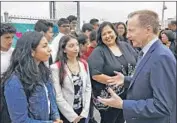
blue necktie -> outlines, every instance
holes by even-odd
[[[136,69],[137,67],[140,63],[143,57],[143,53],[144,54],[142,50],[139,52],[138,59],[137,64],[136,65]]]

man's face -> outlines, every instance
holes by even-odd
[[[77,26],[77,20],[75,20],[71,22],[70,25],[71,31],[75,31]]]
[[[82,44],[80,45],[80,49],[82,53],[85,53],[87,50],[89,45],[89,41],[88,39],[84,45]]]
[[[89,40],[90,37],[90,33],[92,32],[88,30],[87,29],[85,33],[84,33],[88,38]]]
[[[53,32],[53,28],[51,27],[49,27],[48,31],[44,34],[47,40],[47,41],[51,41],[53,37],[54,33]]]
[[[94,29],[94,30],[98,30],[99,27],[99,23],[98,22],[93,25]]]
[[[14,33],[6,33],[8,34],[3,34],[1,37],[1,51],[8,51],[11,47],[14,36]]]
[[[168,28],[173,31],[176,31],[177,29],[176,30],[176,25],[174,24],[168,24]]]
[[[133,17],[128,20],[127,29],[127,38],[132,41],[133,45],[133,47],[140,47],[142,48],[147,41],[147,33],[146,29],[140,26],[139,23],[138,16],[135,16]]]
[[[172,24],[168,24],[168,29],[172,30]]]
[[[59,31],[64,34],[69,34],[70,32],[70,27],[69,23],[65,23],[67,24],[63,24],[59,27]]]

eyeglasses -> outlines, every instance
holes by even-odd
[[[67,28],[65,27],[70,27],[70,25],[61,25],[60,27]]]
[[[76,25],[77,23],[77,21],[72,21],[71,24]]]

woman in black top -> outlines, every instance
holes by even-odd
[[[176,38],[174,34],[171,30],[165,30],[161,32],[161,40],[164,45],[165,45],[172,51],[176,58],[177,58],[176,47]]]
[[[117,32],[113,25],[109,22],[103,22],[100,26],[98,30],[98,34],[97,39],[98,46],[95,49],[90,56],[88,60],[92,82],[93,98],[92,98],[94,103],[96,107],[99,111],[101,115],[101,123],[124,123],[123,112],[122,110],[109,107],[104,105],[97,101],[97,96],[103,97],[106,98],[110,96],[108,92],[107,93],[107,88],[109,83],[107,81],[110,77],[115,75],[114,71],[118,71],[123,73],[125,75],[132,75],[136,64],[136,59],[137,55],[133,48],[128,43],[119,41]],[[117,94],[121,96],[123,100],[124,99],[126,98],[126,87],[119,87],[111,86]]]

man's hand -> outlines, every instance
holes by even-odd
[[[122,109],[123,107],[123,100],[110,88],[109,87],[108,91],[111,95],[111,98],[107,99],[104,99],[100,97],[98,97],[98,101],[99,101],[105,105],[107,105],[111,107]]]
[[[108,85],[113,85],[120,86],[124,85],[124,75],[122,73],[114,71],[114,73],[117,75],[112,77],[108,80],[106,81],[110,84]]]

